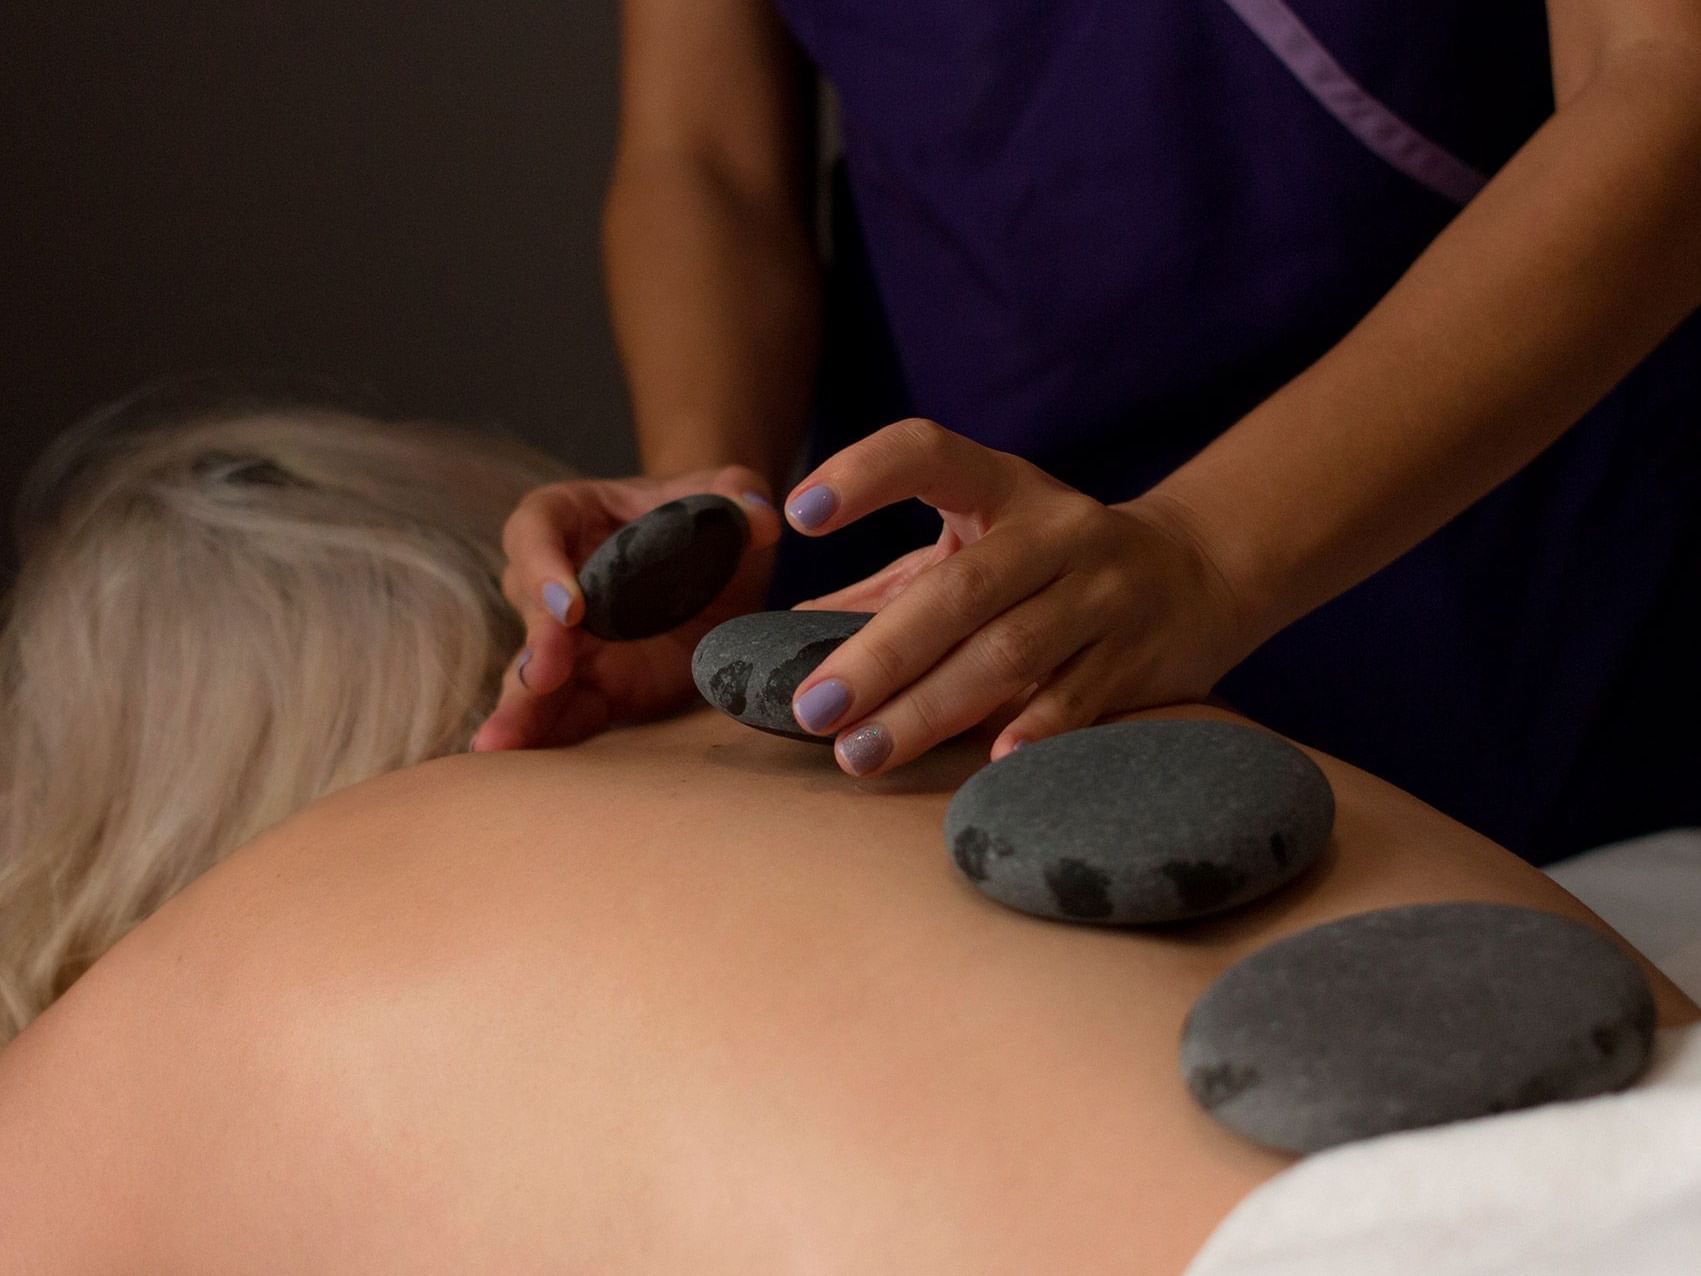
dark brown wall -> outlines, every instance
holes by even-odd
[[[505,425],[594,472],[621,472],[632,463],[625,407],[605,323],[596,242],[597,210],[613,132],[615,0],[247,0],[74,0],[10,0],[0,8],[0,506],[8,507],[20,470],[54,431],[151,379],[208,370],[258,370],[321,376],[360,389],[398,412]]]

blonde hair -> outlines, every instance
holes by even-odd
[[[522,630],[499,593],[501,525],[525,490],[564,475],[557,463],[514,444],[434,426],[383,424],[327,410],[207,414],[170,425],[116,431],[98,424],[67,439],[41,466],[25,502],[24,564],[8,603],[0,659],[0,1042],[8,1041],[134,925],[230,851],[323,793],[464,746],[490,707]]]

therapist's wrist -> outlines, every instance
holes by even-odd
[[[1229,512],[1233,504],[1202,500],[1184,485],[1165,482],[1120,507],[1163,529],[1172,541],[1184,546],[1197,562],[1199,579],[1206,582],[1216,599],[1215,611],[1223,627],[1221,646],[1234,664],[1244,658],[1299,615],[1282,596],[1270,563],[1257,553],[1256,537],[1247,537]]]

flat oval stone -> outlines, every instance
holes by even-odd
[[[697,688],[712,705],[749,727],[794,739],[831,745],[835,737],[802,732],[792,712],[791,702],[797,688],[836,648],[867,624],[871,613],[826,611],[772,611],[743,615],[721,624],[704,636],[693,654],[692,671]]]
[[[956,865],[982,892],[1013,908],[1054,919],[1107,924],[1151,924],[1187,919],[1234,907],[1271,892],[1309,868],[1327,844],[1335,812],[1332,791],[1320,770],[1305,754],[1269,732],[1237,724],[1195,720],[1150,720],[1085,728],[1033,743],[981,769],[960,788],[947,809],[945,832]]]
[[[748,520],[736,502],[714,494],[696,494],[668,502],[625,525],[595,549],[577,572],[586,602],[583,629],[599,638],[616,641],[636,640],[667,632],[699,614],[725,588],[736,572],[749,537]]]
[[[1212,984],[1193,1007],[1182,1034],[1181,1064],[1190,1092],[1217,1120],[1255,1142],[1303,1154],[1356,1139],[1600,1094],[1630,1084],[1645,1068],[1653,1040],[1655,1012],[1651,991],[1638,965],[1614,942],[1576,921],[1527,908],[1477,903],[1413,905],[1357,915],[1276,942],[1235,964]]]

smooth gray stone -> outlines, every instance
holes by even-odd
[[[1333,794],[1320,770],[1302,752],[1266,731],[1227,722],[1164,719],[1097,726],[1038,741],[981,769],[958,790],[947,810],[945,832],[956,866],[983,892],[1010,907],[1045,917],[1106,924],[1152,924],[1192,918],[1244,904],[1277,888],[1309,868],[1327,844],[1334,816]]]
[[[1357,915],[1289,937],[1243,959],[1216,980],[1193,1007],[1182,1033],[1181,1064],[1190,1092],[1218,1121],[1260,1144],[1301,1154],[1372,1136],[1599,1094],[1626,1086],[1644,1070],[1651,1049],[1656,1008],[1639,966],[1616,944],[1579,923],[1547,913],[1503,905],[1455,903],[1408,906]]]
[[[599,638],[617,641],[637,640],[667,632],[697,615],[713,601],[734,576],[749,538],[748,520],[736,502],[714,494],[697,494],[668,502],[620,528],[589,556],[577,573],[587,603],[582,628]]]
[[[826,611],[773,611],[749,614],[727,621],[706,634],[693,654],[692,671],[697,688],[710,704],[749,727],[803,741],[832,744],[834,737],[803,732],[792,714],[791,702],[796,689],[828,655],[867,623],[871,613]]]

